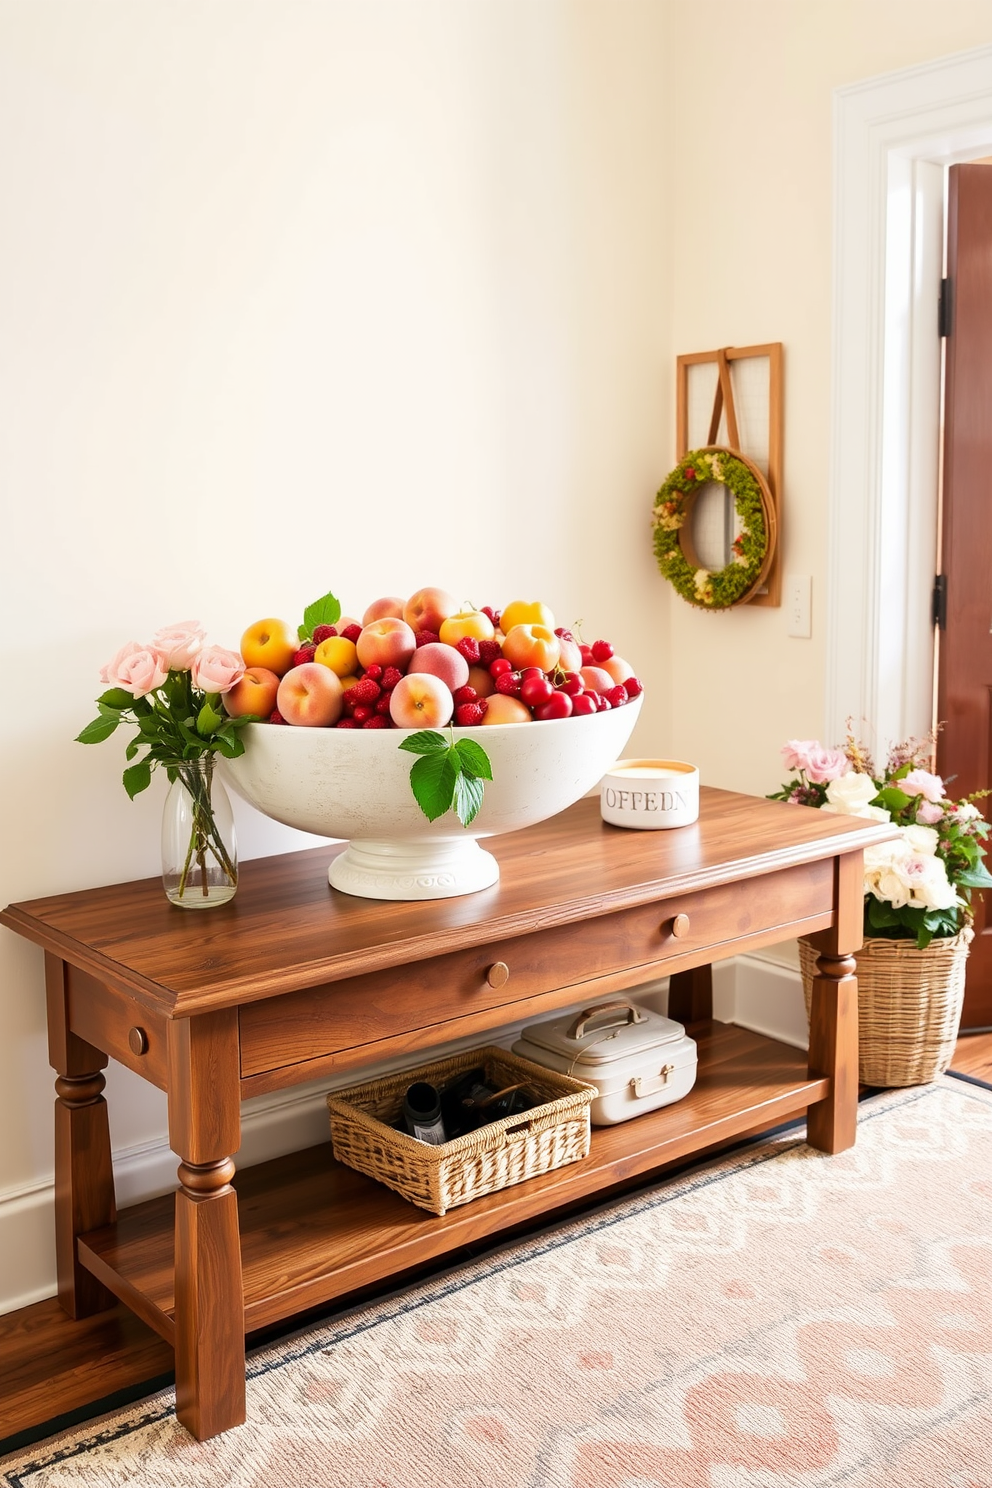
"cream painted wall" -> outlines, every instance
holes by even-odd
[[[670,747],[700,764],[703,780],[761,794],[778,786],[780,746],[787,738],[817,736],[824,724],[828,458],[830,423],[832,211],[832,89],[992,40],[992,10],[984,0],[677,0],[672,4],[671,103],[673,251],[672,355],[727,345],[782,341],[785,349],[784,571],[813,576],[813,638],[787,638],[785,609],[746,608],[720,615],[695,612],[673,596],[669,603],[673,724]]]
[[[70,741],[92,714],[99,665],[123,642],[183,616],[202,617],[215,641],[234,644],[249,621],[272,612],[297,620],[305,603],[332,586],[351,610],[381,594],[438,582],[479,603],[539,595],[636,656],[651,696],[639,729],[644,749],[664,747],[667,702],[665,609],[645,538],[651,495],[667,459],[671,394],[665,144],[657,75],[666,55],[667,10],[649,0],[472,0],[219,0],[0,0],[0,483],[4,500],[0,649],[16,688],[0,720],[6,786],[0,903],[157,873],[161,783],[130,805],[120,784],[123,743],[85,749]],[[41,953],[0,930],[0,1310],[51,1289],[51,1075],[45,1049]],[[162,1098],[116,1067],[109,1081],[115,1147],[134,1161],[165,1132]],[[300,839],[242,809],[243,855],[287,848]]]

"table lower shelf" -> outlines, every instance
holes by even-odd
[[[385,1187],[333,1161],[330,1142],[238,1172],[235,1183],[239,1198],[246,1332],[262,1328],[389,1277],[603,1189],[757,1128],[792,1118],[828,1094],[829,1081],[807,1076],[805,1053],[734,1026],[709,1021],[689,1028],[699,1047],[699,1070],[693,1091],[678,1103],[615,1127],[593,1129],[591,1154],[584,1160],[479,1199],[438,1218],[416,1208]],[[122,1211],[114,1224],[78,1237],[80,1262],[167,1340],[174,1339],[174,1199],[169,1194]]]

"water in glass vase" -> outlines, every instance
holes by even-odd
[[[176,772],[165,803],[162,832],[162,875],[166,896],[176,906],[192,909],[214,907],[228,902],[236,893],[238,877],[236,842],[232,809],[224,784],[215,774],[213,754],[206,754],[198,759],[179,761],[171,768]]]

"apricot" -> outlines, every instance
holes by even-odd
[[[267,618],[256,622],[247,629],[241,639],[240,651],[247,668],[263,668],[282,676],[290,669],[299,644],[296,634],[284,621],[274,618]]]
[[[322,641],[317,647],[314,657],[314,662],[328,667],[341,678],[355,673],[358,669],[357,649],[355,643],[341,636],[335,636]]]
[[[530,710],[517,698],[496,692],[489,697],[487,710],[482,720],[482,726],[490,725],[520,723],[532,721]]]
[[[246,670],[242,677],[221,699],[226,712],[232,717],[255,716],[267,719],[275,707],[280,678],[275,672],[263,667],[253,667]]]
[[[551,629],[540,624],[522,623],[513,626],[506,634],[502,646],[502,653],[512,664],[515,670],[534,666],[544,672],[550,672],[560,660],[560,641]]]
[[[276,703],[279,712],[287,724],[308,727],[328,727],[338,722],[343,708],[343,691],[340,680],[331,669],[315,662],[309,662],[293,668],[282,678],[278,688]]]

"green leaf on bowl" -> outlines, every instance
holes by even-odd
[[[465,828],[475,819],[482,805],[485,780],[492,780],[491,762],[484,748],[472,739],[448,737],[435,730],[420,730],[401,741],[399,748],[418,756],[411,769],[410,778],[415,798],[429,820],[434,821],[453,807],[458,819]]]
[[[430,821],[436,820],[450,809],[454,795],[457,775],[447,749],[444,753],[436,752],[421,756],[413,764],[410,775],[412,789],[419,806]]]

